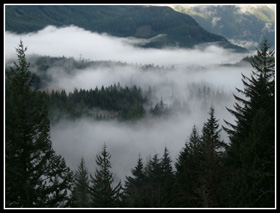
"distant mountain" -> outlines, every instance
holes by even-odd
[[[204,28],[210,32],[220,35],[224,36],[232,42],[242,46],[246,48],[253,49],[264,39],[262,38],[267,38],[274,47],[275,35],[275,14],[274,10],[270,7],[265,5],[240,5],[236,6],[232,5],[195,5],[172,5],[171,7],[177,11],[187,14],[191,16]]]
[[[241,52],[245,50],[238,46],[232,44],[222,36],[211,33],[202,28],[193,18],[188,15],[177,12],[169,7],[137,6],[116,6],[86,5],[74,6],[67,5],[53,6],[49,5],[41,6],[36,5],[30,6],[21,6],[7,5],[5,9],[6,14],[5,25],[5,30],[20,33],[24,33],[37,31],[49,25],[62,26],[75,25],[90,31],[102,33],[104,32],[114,36],[123,37],[131,37],[151,39],[149,43],[144,45],[144,47],[153,47],[160,48],[165,46],[174,47],[180,47],[189,48],[202,43],[215,42],[219,45],[225,48],[231,48]]]

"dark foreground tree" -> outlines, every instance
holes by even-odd
[[[144,169],[146,178],[144,188],[146,194],[145,195],[148,199],[145,207],[161,207],[161,190],[162,172],[161,168],[160,159],[156,153],[146,164],[146,165]]]
[[[121,191],[121,182],[118,183],[116,187],[112,187],[113,179],[113,175],[111,171],[110,172],[111,165],[110,160],[111,156],[110,153],[108,153],[106,149],[105,143],[99,156],[97,154],[96,163],[100,170],[96,169],[94,176],[90,175],[92,184],[90,191],[92,199],[92,206],[95,207],[115,207],[119,205],[120,205],[121,199],[120,201]]]
[[[74,176],[74,186],[72,200],[71,206],[74,207],[90,207],[90,202],[89,183],[89,173],[86,167],[84,159],[82,158],[78,168]]]
[[[155,154],[153,158],[149,159],[145,166],[143,164],[142,159],[139,155],[139,158],[137,164],[135,168],[131,170],[132,176],[126,177],[124,196],[126,201],[127,206],[132,207],[170,207],[173,205],[174,181],[174,174],[172,168],[171,161],[168,150],[165,146],[163,157],[158,159],[158,154]]]
[[[193,128],[189,139],[186,143],[184,148],[180,153],[178,160],[175,165],[176,167],[176,189],[177,205],[183,207],[222,207],[222,190],[223,185],[222,181],[223,175],[223,168],[222,163],[225,143],[220,139],[220,131],[218,121],[214,115],[214,108],[210,107],[209,117],[203,127],[201,136],[199,135],[195,126]]]
[[[175,164],[176,171],[175,180],[175,184],[176,190],[175,195],[176,201],[175,206],[180,207],[201,207],[203,202],[201,197],[199,195],[198,190],[200,186],[199,179],[199,175],[203,172],[201,169],[201,138],[197,130],[196,126],[194,126],[188,140],[187,140],[183,149],[180,153],[176,163]]]
[[[172,161],[170,157],[169,151],[166,146],[164,149],[164,152],[160,163],[161,167],[161,195],[160,206],[163,207],[172,207],[174,204],[174,196],[173,196],[175,188],[174,189],[174,184],[175,178],[172,166]]]
[[[126,177],[125,184],[124,196],[126,205],[129,207],[143,207],[146,205],[147,199],[145,193],[144,186],[145,180],[144,167],[142,160],[142,159],[139,154],[138,162],[137,160],[137,165],[131,170],[132,176],[130,176]]]
[[[68,205],[71,187],[71,179],[72,175],[64,160],[61,156],[57,156],[52,148],[52,144],[50,140],[50,128],[47,108],[41,95],[33,85],[34,77],[29,70],[29,64],[26,60],[25,51],[27,50],[21,41],[19,45],[16,49],[18,60],[7,74],[6,79],[5,136],[5,201],[6,207],[62,207]]]
[[[233,109],[227,109],[235,117],[236,123],[234,124],[225,121],[228,127],[223,127],[229,134],[231,144],[227,154],[228,156],[228,165],[230,169],[229,174],[228,205],[236,207],[275,207],[275,176],[274,172],[275,166],[275,67],[274,50],[270,50],[270,46],[267,40],[264,40],[251,62],[253,69],[251,76],[249,77],[242,75],[242,81],[245,89],[237,89],[241,96],[235,96],[236,102]]]
[[[215,112],[213,107],[211,107],[209,112],[209,116],[210,116],[204,124],[202,131],[201,142],[201,172],[199,176],[200,183],[201,183],[199,191],[199,195],[203,200],[203,207],[222,207],[222,194],[223,188],[222,190],[223,182],[222,184],[223,172],[223,165],[222,165],[224,153],[226,145],[220,138],[221,130],[219,126],[218,121],[215,117],[214,112]]]

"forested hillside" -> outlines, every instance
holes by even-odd
[[[17,33],[25,33],[38,31],[49,25],[54,25],[59,27],[73,25],[95,32],[102,33],[107,33],[114,36],[123,37],[152,38],[162,35],[142,47],[153,47],[160,48],[165,46],[174,47],[185,47],[189,48],[202,43],[215,42],[219,45],[225,48],[231,48],[240,51],[245,51],[245,49],[232,44],[225,38],[216,34],[210,33],[198,25],[196,21],[188,15],[177,12],[168,7],[138,6],[104,6],[100,5],[72,6],[53,6],[49,5],[41,6],[17,6],[9,5],[5,7],[6,16],[5,23],[5,30]]]

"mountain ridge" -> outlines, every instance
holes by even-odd
[[[254,50],[263,39],[267,38],[272,45],[275,46],[274,39],[275,41],[275,12],[272,6],[266,5],[191,5],[170,5],[170,7],[179,12],[192,16],[197,22],[202,27],[210,32],[223,36],[233,43],[237,44],[249,49]]]
[[[73,25],[95,32],[102,33],[107,33],[114,36],[123,37],[133,37],[150,39],[159,35],[166,35],[159,39],[155,39],[142,47],[152,47],[156,48],[169,47],[174,47],[191,48],[198,44],[215,42],[225,48],[230,48],[239,51],[245,51],[245,49],[230,43],[226,38],[207,31],[198,24],[191,16],[177,12],[169,7],[165,7],[120,5],[114,6],[106,5],[91,5],[87,6],[81,5],[77,6],[69,5],[62,5],[56,6],[52,5],[44,6],[40,5],[24,6],[12,6],[8,5],[5,9],[6,14],[5,26],[5,30],[17,33],[25,33],[37,31],[49,25],[53,25],[59,27]]]

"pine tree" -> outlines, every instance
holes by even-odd
[[[146,202],[147,207],[160,207],[161,205],[161,185],[162,175],[161,168],[160,159],[156,153],[147,163],[144,170],[145,172],[146,180],[144,188],[146,192],[146,196],[149,198],[147,204]]]
[[[199,195],[198,190],[200,186],[199,179],[199,175],[204,171],[201,171],[202,167],[201,162],[201,138],[197,130],[196,126],[194,126],[190,135],[183,149],[180,153],[177,161],[175,164],[176,171],[175,176],[175,186],[176,190],[175,194],[176,200],[176,206],[183,207],[202,207],[202,200]]]
[[[132,176],[130,176],[126,177],[125,186],[125,198],[127,206],[132,207],[144,207],[146,202],[146,196],[143,188],[144,188],[145,181],[144,166],[140,154],[138,159],[137,164],[134,169],[131,170]]]
[[[80,162],[79,166],[74,176],[74,187],[71,206],[74,207],[90,207],[90,202],[89,183],[89,173],[86,167],[84,159],[82,158]]]
[[[125,195],[127,202],[128,206],[133,207],[170,207],[172,204],[173,195],[174,176],[168,149],[165,146],[163,157],[160,159],[156,153],[153,158],[148,160],[148,161],[144,167],[142,160],[140,155],[136,167],[132,171],[132,176],[126,177],[126,182]]]
[[[231,144],[227,153],[228,157],[228,164],[230,167],[229,180],[230,180],[228,196],[228,205],[239,207],[273,207],[275,204],[275,187],[274,182],[275,176],[274,172],[275,162],[275,86],[275,73],[274,50],[270,50],[270,46],[267,40],[264,40],[251,62],[253,70],[250,77],[242,75],[242,81],[244,86],[244,90],[237,89],[241,96],[234,95],[236,102],[233,109],[227,109],[235,117],[236,123],[234,124],[225,121],[228,127],[223,127],[229,134]]]
[[[163,156],[160,163],[161,165],[161,178],[162,176],[161,183],[161,195],[160,206],[163,207],[171,207],[173,204],[174,196],[173,198],[174,190],[174,179],[175,181],[173,169],[171,163],[172,163],[167,147],[165,147]]]
[[[90,174],[92,185],[90,191],[92,199],[92,206],[95,207],[116,207],[117,204],[118,206],[120,202],[121,188],[121,182],[118,183],[116,187],[112,187],[113,179],[113,175],[110,171],[111,165],[110,161],[111,155],[107,152],[105,143],[102,149],[101,155],[97,155],[96,162],[96,164],[100,167],[99,171],[97,168],[94,177]]]
[[[202,131],[201,144],[201,160],[202,170],[200,170],[204,173],[200,175],[201,186],[199,191],[200,195],[203,200],[203,207],[221,207],[222,203],[221,202],[221,197],[222,169],[222,159],[224,151],[225,151],[226,145],[222,140],[221,142],[220,135],[221,129],[219,129],[219,125],[217,120],[214,115],[214,108],[211,106],[209,114],[210,116],[204,124]]]
[[[69,207],[71,202],[71,197],[73,178],[73,174],[71,170],[66,166],[66,163],[64,159],[61,155],[56,155],[53,151],[53,153],[49,159],[48,158],[49,164],[47,169],[46,167],[46,173],[50,177],[46,178],[43,183],[47,185],[46,189],[48,193],[47,196],[47,200],[45,204],[44,203],[45,206],[50,208],[59,207]]]
[[[57,156],[52,148],[52,144],[50,140],[50,127],[47,108],[43,100],[42,96],[33,85],[34,78],[29,69],[30,64],[26,61],[25,51],[27,50],[21,40],[19,45],[16,49],[18,60],[7,74],[6,82],[5,133],[5,197],[6,207],[62,207],[68,205],[71,187],[71,179],[72,175],[70,170],[66,165],[64,160],[61,156]]]

